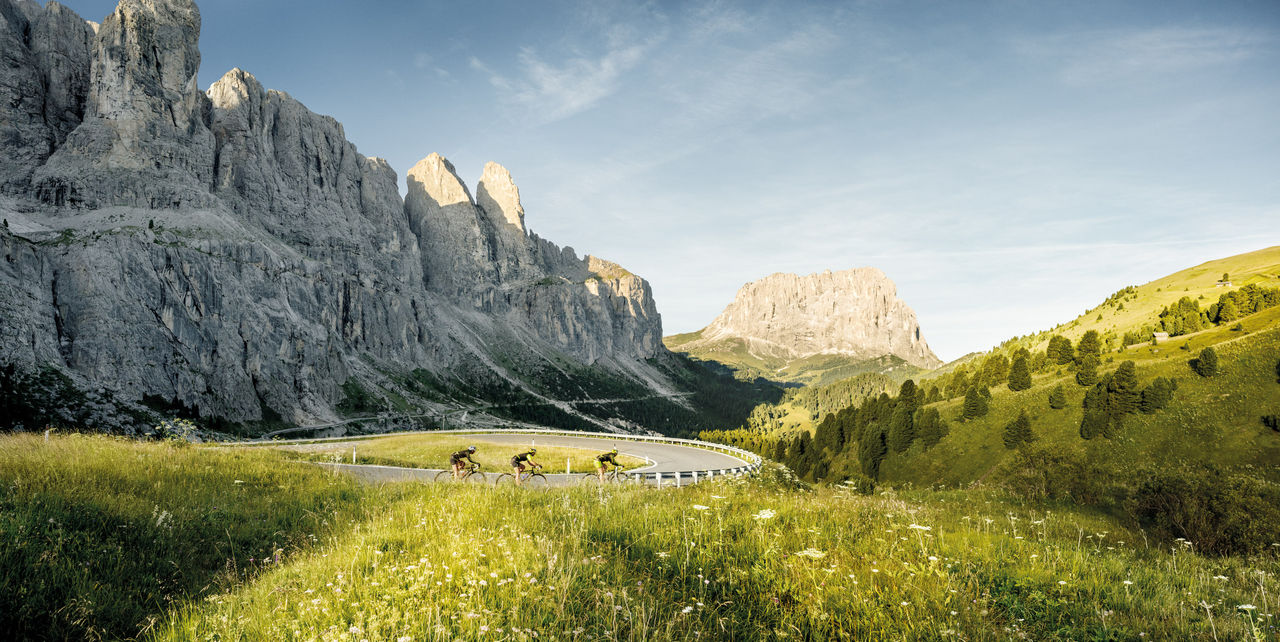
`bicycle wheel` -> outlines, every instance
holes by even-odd
[[[452,477],[452,470],[443,470],[438,473],[434,476],[433,481],[438,483],[447,481],[451,481]]]
[[[488,482],[486,474],[479,471],[474,471],[466,476],[463,481],[473,484],[484,484]]]
[[[599,483],[599,477],[594,473],[589,473],[584,475],[583,475],[578,483],[585,484]]]
[[[523,481],[523,485],[538,488],[546,488],[549,484],[548,479],[542,473],[533,473]]]
[[[514,476],[510,473],[504,473],[497,476],[494,482],[494,486],[505,484],[514,484]]]

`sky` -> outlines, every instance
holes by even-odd
[[[450,159],[473,191],[486,160],[504,164],[519,187],[529,229],[550,241],[617,262],[651,282],[666,334],[698,330],[716,317],[742,284],[778,272],[808,273],[873,265],[886,273],[918,316],[924,337],[944,361],[1070,320],[1116,291],[1215,258],[1280,244],[1280,1],[888,2],[619,1],[465,2],[290,0],[208,0],[202,4],[202,88],[236,66],[339,121],[362,153],[386,158],[400,175],[433,151]],[[101,20],[116,4],[107,0],[61,0],[88,20]]]

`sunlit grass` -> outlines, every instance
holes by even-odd
[[[1001,639],[1275,639],[1277,557],[1206,559],[1190,543],[1159,547],[1099,514],[1026,505],[991,491],[920,491],[866,497],[838,489],[806,490],[772,467],[759,478],[729,478],[682,489],[598,486],[543,490],[406,483],[356,487],[347,477],[286,460],[270,448],[229,452],[86,437],[0,437],[0,600],[6,633],[21,638],[151,638],[171,640],[414,640]]]
[[[488,440],[472,435],[410,434],[379,437],[355,441],[323,442],[280,447],[312,460],[352,462],[351,455],[355,451],[355,463],[425,468],[448,468],[450,454],[472,445],[478,446],[473,458],[488,472],[509,472],[511,457],[528,449],[529,444],[521,445]],[[603,451],[555,446],[536,445],[537,435],[528,437],[535,444],[538,452],[534,459],[545,466],[545,472],[564,473],[568,462],[571,472],[583,473],[595,471],[595,457]],[[619,454],[618,461],[627,469],[642,467],[647,463],[643,458]],[[620,453],[625,453],[627,447],[624,443],[619,446]]]
[[[761,481],[734,479],[674,492],[640,488],[579,488],[540,493],[448,486],[415,487],[373,518],[331,538],[322,548],[262,577],[258,582],[177,613],[158,637],[169,639],[653,640],[658,639],[1005,639],[1024,636],[1034,639],[1248,639],[1252,617],[1261,636],[1273,635],[1276,561],[1205,560],[1189,549],[1157,550],[1098,516],[1037,512],[984,493],[960,492],[865,497],[832,490],[797,492]]]

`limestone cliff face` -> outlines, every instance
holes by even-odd
[[[258,419],[268,407],[297,422],[331,418],[350,378],[390,387],[408,372],[426,371],[440,380],[460,381],[476,372],[528,388],[509,365],[566,359],[653,381],[661,377],[640,372],[662,349],[660,321],[647,282],[613,265],[555,245],[528,231],[515,182],[496,162],[486,166],[474,199],[447,160],[433,153],[408,172],[408,198],[399,195],[396,173],[385,161],[360,154],[333,118],[314,113],[285,93],[266,89],[250,73],[234,68],[204,92],[197,87],[199,11],[190,0],[123,0],[98,28],[52,1],[44,8],[26,0],[0,0],[0,211],[9,223],[0,236],[0,363],[57,367],[91,386],[106,386],[131,399],[154,394],[235,420]]]
[[[837,354],[866,360],[893,354],[918,367],[933,368],[942,364],[923,339],[914,311],[897,297],[895,284],[882,272],[874,268],[859,268],[837,272],[826,272],[805,276],[778,273],[745,285],[738,291],[734,301],[702,332],[702,341],[714,341],[732,337],[745,339],[753,353],[784,358],[798,358],[822,354]]]

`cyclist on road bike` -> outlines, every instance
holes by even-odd
[[[521,475],[526,468],[525,464],[539,469],[541,465],[535,462],[532,457],[537,454],[536,448],[531,448],[524,452],[513,456],[511,460],[511,464],[514,470],[514,475],[517,486],[522,484],[522,480]]]
[[[458,480],[464,467],[464,459],[467,463],[478,465],[471,457],[476,452],[476,447],[472,445],[467,447],[469,448],[452,453],[450,457],[450,462],[452,467],[454,481]]]
[[[619,451],[615,448],[610,451],[601,454],[596,457],[596,472],[601,482],[603,482],[606,469],[606,464],[610,464],[619,470],[623,466],[615,459]]]

